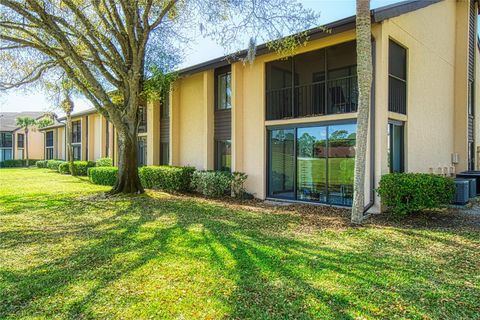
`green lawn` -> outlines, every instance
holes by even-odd
[[[272,209],[249,203],[244,205],[169,195],[151,191],[142,196],[104,199],[98,194],[108,188],[89,184],[85,179],[59,175],[46,169],[0,169],[0,319],[163,319],[313,319],[480,319],[480,230],[474,226],[439,227],[430,221],[423,223],[391,223],[376,219],[361,228],[351,228],[340,210],[310,209],[300,207]]]

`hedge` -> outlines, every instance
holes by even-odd
[[[113,186],[115,182],[118,175],[118,168],[116,167],[91,167],[87,169],[88,176],[90,181],[95,184],[102,185]]]
[[[213,197],[220,197],[230,194],[233,179],[233,175],[229,172],[219,171],[197,171],[194,172],[191,185],[193,190],[206,196]]]
[[[96,160],[96,167],[109,167],[113,166],[113,160],[110,158],[100,158]]]
[[[47,168],[47,160],[40,160],[36,162],[37,169],[38,168]]]
[[[379,186],[377,191],[381,198],[382,202],[391,213],[398,216],[404,216],[421,210],[438,208],[452,202],[455,192],[454,179],[436,175],[420,173],[393,173],[382,176]]]
[[[139,169],[139,174],[141,182],[144,188],[159,189],[167,191],[187,192],[191,190],[191,184],[192,176],[196,168],[190,167],[159,166],[146,166]]]
[[[0,162],[0,168],[22,167],[26,167],[26,159],[12,159],[10,160],[5,160]],[[29,161],[29,166],[33,166],[36,165],[36,162],[41,160],[31,159]]]
[[[68,162],[64,162],[60,164],[59,164],[58,168],[58,172],[62,174],[70,174],[69,164]]]
[[[87,176],[87,169],[93,167],[95,167],[95,162],[91,161],[74,161],[73,164],[75,168],[77,176]],[[64,162],[59,165],[59,167],[58,171],[63,174],[71,174],[70,170],[70,166],[69,162]]]
[[[66,161],[60,160],[47,160],[47,168],[58,171],[59,165]]]

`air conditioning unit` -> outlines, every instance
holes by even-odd
[[[454,201],[455,204],[464,205],[468,202],[469,198],[469,181],[462,179],[455,179],[455,183],[456,191]]]
[[[476,191],[477,185],[476,187],[477,182],[475,178],[462,178],[463,180],[467,180],[469,183],[469,198],[475,198],[476,196]]]

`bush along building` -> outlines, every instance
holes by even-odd
[[[245,189],[258,198],[346,206],[352,204],[358,91],[356,69],[355,16],[328,24],[329,34],[317,29],[308,31],[308,44],[297,49],[294,56],[283,57],[262,45],[256,47],[256,57],[252,64],[241,61],[247,52],[239,52],[236,57],[222,57],[181,70],[165,102],[150,102],[140,108],[139,151],[139,165],[159,165],[192,166],[201,170],[224,170],[245,172],[248,176]],[[382,175],[392,172],[414,172],[450,174],[478,168],[480,134],[477,107],[479,103],[479,53],[477,35],[478,1],[433,0],[429,1],[408,1],[372,10],[372,36],[374,75],[366,175],[366,197],[371,212],[380,212],[380,200],[374,192]],[[75,160],[93,160],[104,157],[116,158],[116,130],[93,109],[73,115],[73,136]],[[63,125],[54,125],[45,129],[45,158],[65,158],[65,133]]]

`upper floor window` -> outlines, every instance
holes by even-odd
[[[12,133],[7,132],[4,132],[0,133],[0,148],[10,148],[13,146],[13,142]]]
[[[397,113],[406,114],[407,102],[407,50],[395,42],[391,40],[389,42],[389,87],[388,110]]]
[[[352,41],[330,47],[297,55],[293,57],[269,62],[265,65],[266,71],[266,119],[271,120],[332,114],[355,112],[357,108],[358,93],[356,71],[356,43]]]
[[[72,122],[72,143],[81,143],[81,121],[79,120]]]
[[[24,148],[24,134],[19,134],[21,133],[17,134],[17,148]]]
[[[231,96],[232,92],[231,87],[231,66],[220,68],[215,71],[215,108],[218,110],[224,110],[231,109],[232,105],[231,104]]]
[[[49,131],[47,132],[46,133],[46,147],[53,147],[54,145],[54,138],[53,131]]]
[[[139,120],[138,133],[146,133],[147,131],[147,108],[144,106],[140,106],[138,110],[139,113],[138,118]]]

